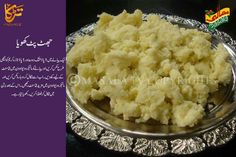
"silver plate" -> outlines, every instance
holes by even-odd
[[[70,86],[68,83],[66,89],[67,94],[66,121],[71,127],[74,133],[88,140],[96,141],[101,145],[111,150],[122,152],[126,152],[131,151],[138,154],[148,156],[162,156],[168,154],[190,154],[202,151],[208,147],[215,147],[226,143],[231,140],[236,132],[236,107],[235,99],[236,61],[235,51],[236,47],[236,42],[227,34],[218,30],[210,31],[206,28],[208,26],[197,21],[176,16],[159,14],[161,18],[185,28],[196,28],[202,31],[210,33],[212,36],[212,46],[214,47],[219,43],[223,43],[225,47],[229,52],[232,63],[232,72],[233,74],[231,83],[226,87],[222,88],[219,92],[213,94],[212,99],[214,99],[215,104],[211,103],[207,104],[207,114],[198,126],[191,128],[180,128],[172,125],[150,124],[137,124],[129,121],[125,121],[115,116],[110,115],[107,111],[105,105],[101,104],[98,107],[92,103],[84,105],[77,102],[73,97],[70,91]],[[92,35],[95,24],[90,24],[71,34],[66,39],[66,51],[68,52],[73,46],[77,36]],[[72,73],[70,69],[67,69],[67,78]],[[142,20],[146,20],[146,15],[144,15]]]

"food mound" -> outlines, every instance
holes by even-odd
[[[74,46],[67,55],[67,67],[77,69],[78,83],[73,84],[71,88],[74,97],[81,103],[86,104],[89,100],[93,101],[109,98],[111,114],[116,115],[122,115],[124,120],[135,119],[135,122],[146,122],[151,118],[163,124],[174,124],[180,127],[193,126],[197,124],[203,117],[205,112],[204,107],[210,94],[219,90],[219,85],[225,85],[229,83],[231,79],[231,65],[228,58],[227,50],[220,43],[214,50],[211,46],[211,35],[194,29],[185,29],[161,19],[158,15],[148,14],[146,20],[142,20],[143,13],[137,9],[132,15],[124,11],[116,17],[106,13],[99,14],[99,20],[96,24],[93,35],[86,35],[78,38]]]

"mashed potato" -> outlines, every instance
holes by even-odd
[[[72,90],[73,94],[78,101],[85,104],[89,99],[94,100],[101,100],[106,97],[110,97],[110,105],[112,114],[117,115],[123,115],[124,120],[129,120],[131,117],[136,119],[136,122],[145,122],[151,119],[156,120],[163,124],[174,124],[181,127],[189,126],[191,127],[198,123],[204,115],[204,105],[206,104],[209,94],[218,90],[219,84],[227,85],[231,78],[231,66],[227,59],[229,55],[223,45],[218,45],[216,49],[211,49],[211,35],[194,29],[189,29],[181,28],[162,19],[157,15],[148,14],[146,22],[142,20],[142,11],[136,10],[133,14],[129,14],[125,11],[115,17],[104,12],[100,15],[93,36],[87,36],[79,37],[76,43],[67,56],[67,65],[71,68],[76,68],[80,79],[78,83],[72,86]]]

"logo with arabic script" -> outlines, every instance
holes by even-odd
[[[15,4],[6,4],[4,5],[5,15],[5,20],[7,23],[11,23],[16,19],[14,18],[18,17],[22,16],[23,8],[24,5],[18,5],[18,6]]]
[[[215,12],[211,10],[205,10],[205,22],[208,23],[208,29],[211,30],[215,29],[215,28],[224,23],[228,22],[228,18],[230,15],[230,8],[225,7],[227,8],[220,9],[220,6],[218,6],[217,9],[217,11]]]

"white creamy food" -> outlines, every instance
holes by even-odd
[[[151,119],[156,120],[163,124],[174,124],[181,127],[189,126],[191,127],[198,123],[204,116],[204,108],[210,93],[217,91],[220,84],[226,85],[231,79],[231,65],[228,60],[228,54],[223,45],[218,45],[216,49],[211,49],[211,35],[194,29],[189,29],[181,28],[162,19],[157,15],[147,15],[147,21],[142,21],[142,11],[136,10],[133,14],[129,14],[125,11],[115,17],[104,12],[100,15],[93,35],[87,36],[79,37],[74,46],[67,55],[67,66],[77,68],[78,74],[80,81],[71,87],[74,97],[81,103],[86,104],[89,99],[94,100],[101,100],[107,97],[110,99],[110,106],[112,114],[117,115],[123,115],[123,120],[129,120],[131,117],[136,118],[136,122],[145,122]]]

